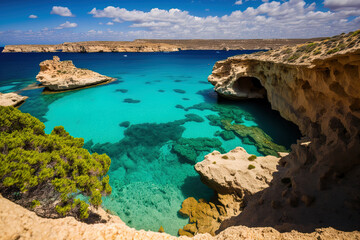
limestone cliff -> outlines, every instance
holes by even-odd
[[[76,42],[51,45],[6,45],[3,51],[4,53],[13,52],[83,52],[81,53],[90,52],[151,52],[178,51],[178,46],[164,43],[152,43],[136,42],[114,41],[90,41],[86,42]]]
[[[0,93],[0,106],[12,106],[17,107],[21,105],[21,104],[25,102],[25,100],[29,97],[18,95],[20,94],[14,93],[4,93],[6,94]]]
[[[143,40],[127,41],[96,41],[74,42],[52,45],[6,45],[3,51],[4,53],[13,52],[170,52],[182,50],[232,50],[255,49],[276,49],[285,45],[294,45],[310,41],[315,39],[250,39],[228,40],[211,40],[199,39],[177,40],[147,39],[141,39]]]
[[[47,90],[54,91],[61,91],[74,89],[97,85],[107,83],[112,81],[116,79],[114,79],[100,74],[87,69],[76,68],[71,61],[61,61],[57,56],[53,56],[53,60],[46,60],[40,63],[40,71],[36,78]]]
[[[360,30],[349,34],[344,34],[318,42],[309,43],[292,47],[284,47],[277,50],[249,55],[236,56],[216,63],[208,80],[215,86],[215,90],[224,97],[237,98],[246,98],[259,97],[267,97],[273,109],[279,111],[282,116],[298,125],[305,139],[292,146],[292,153],[281,159],[279,169],[269,187],[257,194],[258,201],[252,201],[237,218],[224,222],[221,229],[234,225],[261,226],[275,226],[279,229],[288,230],[295,226],[309,230],[316,226],[335,226],[341,229],[357,229],[360,218],[360,115]],[[266,91],[266,95],[258,96],[258,91]]]

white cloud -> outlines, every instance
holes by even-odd
[[[31,14],[31,16],[30,14],[28,18],[35,19],[39,17],[36,15]]]
[[[360,0],[324,0],[324,6],[333,10],[351,9],[360,9]]]
[[[54,29],[60,29],[69,28],[73,28],[78,26],[77,23],[71,23],[68,21],[64,22],[66,23],[61,24],[57,27]]]
[[[114,23],[112,22],[107,22],[106,25],[114,25]]]
[[[264,0],[262,4],[256,8],[250,7],[243,11],[234,11],[228,15],[199,17],[192,15],[187,11],[183,11],[179,9],[164,10],[156,8],[152,9],[148,12],[133,10],[130,11],[124,8],[109,6],[103,9],[93,9],[88,13],[97,18],[108,18],[115,22],[129,22],[132,29],[141,28],[145,28],[145,30],[129,31],[128,35],[137,38],[249,38],[301,38],[325,36],[331,36],[342,32],[351,31],[357,29],[360,24],[360,20],[356,18],[351,19],[350,16],[360,16],[360,10],[352,9],[348,9],[334,12],[330,11],[325,12],[317,11],[315,3],[310,4],[306,4],[304,0],[298,0],[276,1],[267,2]]]
[[[52,11],[49,13],[54,14],[66,17],[75,17],[75,15],[73,15],[68,7],[57,6],[53,6]]]
[[[241,5],[243,3],[242,0],[239,0],[235,2],[235,5]]]
[[[91,34],[102,34],[103,32],[103,31],[89,30],[88,33]]]

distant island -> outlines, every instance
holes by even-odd
[[[306,42],[320,40],[320,38],[315,38],[311,39],[246,39],[230,40],[218,39],[214,40],[198,39],[177,40],[163,39],[140,39],[132,41],[97,41],[75,42],[66,42],[62,44],[48,45],[6,45],[2,52],[6,53],[13,52],[88,52],[172,52],[182,50],[239,50],[262,49],[277,49],[284,45],[293,46]]]

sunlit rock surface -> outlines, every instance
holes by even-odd
[[[339,35],[320,42],[309,43],[292,47],[285,47],[278,50],[248,55],[235,56],[216,63],[208,80],[215,86],[215,90],[222,96],[233,98],[243,98],[243,91],[251,92],[251,89],[242,89],[238,87],[242,81],[249,81],[254,84],[261,84],[267,93],[267,97],[273,109],[279,111],[282,116],[298,125],[305,138],[292,147],[292,152],[286,157],[282,158],[270,187],[257,194],[259,201],[251,201],[239,216],[223,223],[221,229],[234,225],[259,226],[272,226],[282,230],[301,229],[312,230],[316,227],[325,226],[333,226],[345,230],[357,230],[360,219],[359,209],[360,189],[360,84],[360,30],[353,33]]]
[[[14,93],[4,93],[6,94],[0,93],[0,106],[12,106],[16,107],[22,104],[28,97],[19,95],[20,94]]]
[[[108,77],[92,71],[87,69],[76,68],[72,62],[73,61],[60,61],[59,57],[55,56],[54,55],[53,60],[46,60],[40,63],[40,71],[36,78],[47,90],[54,91],[61,91],[74,89],[86,87],[101,84],[110,82],[115,80],[114,78]]]

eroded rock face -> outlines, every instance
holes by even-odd
[[[73,61],[60,61],[59,57],[55,56],[54,55],[53,60],[46,60],[40,63],[40,71],[36,78],[47,90],[54,91],[60,91],[69,90],[73,89],[86,87],[110,82],[115,80],[114,78],[108,77],[92,71],[87,69],[76,68],[72,62]]]
[[[287,223],[302,224],[307,221],[308,225],[315,224],[316,226],[330,224],[338,226],[355,226],[354,221],[360,222],[359,210],[360,188],[359,184],[360,176],[360,70],[360,31],[345,35],[337,36],[322,42],[311,43],[291,48],[283,48],[276,51],[231,57],[226,60],[217,62],[209,79],[217,92],[224,96],[237,97],[237,91],[234,87],[236,83],[250,77],[258,79],[267,92],[267,97],[273,109],[279,111],[282,116],[298,125],[307,142],[299,141],[298,145],[293,145],[291,154],[281,160],[281,170],[274,179],[270,188],[263,191],[260,202],[264,205],[258,206],[255,202],[248,206],[235,222],[225,224],[222,229],[233,224],[240,224],[270,226],[279,225]],[[339,209],[337,213],[329,214],[333,209]],[[289,184],[284,184],[283,179],[289,179]],[[338,220],[330,220],[330,215]]]
[[[28,97],[26,96],[22,96],[16,93],[4,93],[6,94],[0,93],[0,106],[12,106],[16,107],[21,105]]]

